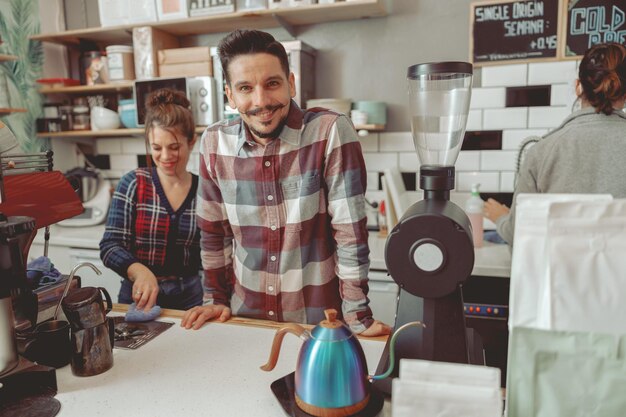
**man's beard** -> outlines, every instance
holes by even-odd
[[[252,134],[259,138],[264,139],[273,139],[277,137],[281,132],[286,123],[287,115],[280,121],[276,128],[270,132],[261,132],[248,125],[248,127]],[[280,104],[276,105],[268,105],[263,108],[259,108],[243,113],[249,116],[253,116],[263,111],[274,111],[282,108],[286,106],[286,104]]]
[[[278,137],[286,123],[287,117],[286,115],[279,123],[275,129],[270,132],[264,133],[266,132],[261,132],[252,127],[253,126],[247,125],[252,134],[259,138],[264,139],[273,139]]]

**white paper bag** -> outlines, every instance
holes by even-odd
[[[549,260],[550,328],[554,330],[591,331],[626,335],[626,199],[609,202],[573,202],[552,204],[549,211],[547,247],[546,252]]]
[[[519,194],[516,198],[516,207],[515,230],[511,270],[509,310],[509,329],[519,326],[548,329],[550,323],[549,308],[550,298],[548,282],[548,261],[546,254],[547,221],[550,205],[555,202],[574,201],[612,201],[611,195],[605,194]]]

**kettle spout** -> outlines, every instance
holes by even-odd
[[[407,328],[412,326],[424,328],[427,326],[419,321],[412,321],[414,322],[409,322],[403,325],[396,330],[391,337],[389,349],[389,367],[385,373],[378,375],[371,375],[367,377],[371,380],[379,380],[384,379],[390,376],[393,371],[395,363],[395,344],[397,336],[403,331]]]
[[[309,336],[308,332],[301,326],[297,324],[293,323],[289,323],[277,330],[274,338],[269,358],[267,363],[259,368],[265,371],[270,371],[274,369],[276,365],[279,355],[283,339],[286,333],[291,333],[297,336],[306,340]]]

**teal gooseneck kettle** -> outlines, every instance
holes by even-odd
[[[283,338],[286,333],[291,333],[304,340],[298,358],[295,373],[295,399],[298,407],[309,414],[320,417],[341,417],[354,414],[366,407],[370,397],[370,380],[385,378],[393,371],[394,359],[390,360],[390,368],[383,374],[369,377],[364,353],[358,339],[346,325],[337,319],[337,311],[329,308],[325,313],[326,318],[309,332],[300,325],[292,323],[286,324],[276,332],[268,362],[261,369],[271,372],[277,362]],[[411,326],[425,326],[420,322],[409,322],[398,329],[392,336],[390,346],[392,356],[396,337],[404,328]]]

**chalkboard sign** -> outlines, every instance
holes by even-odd
[[[626,1],[610,0],[566,0],[567,8],[565,27],[565,45],[564,56],[580,56],[592,45],[605,42],[614,42],[626,44]]]
[[[471,3],[471,37],[470,58],[475,64],[482,63],[549,58],[556,58],[558,45],[557,37],[559,28],[559,16],[560,12],[558,0],[547,0],[543,1],[515,1],[485,2]]]

